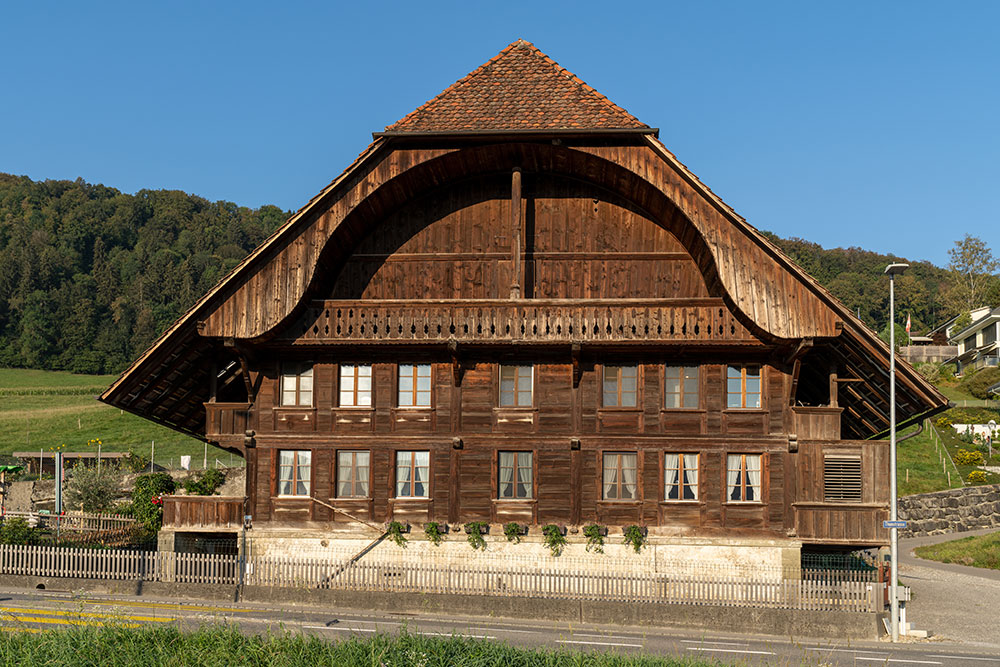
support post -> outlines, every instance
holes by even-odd
[[[895,523],[898,519],[897,498],[897,467],[895,372],[895,333],[894,310],[894,277],[909,268],[907,264],[891,264],[884,270],[889,277],[890,353],[890,493],[891,500],[890,517],[892,524],[890,530],[890,560],[891,568],[890,593],[891,637],[893,642],[899,642],[900,628],[899,605],[897,582],[898,578],[898,530]]]
[[[521,285],[523,281],[523,270],[521,258],[522,250],[521,189],[521,171],[520,167],[514,167],[512,174],[511,215],[510,221],[512,236],[512,283],[510,289],[510,299],[521,299]]]

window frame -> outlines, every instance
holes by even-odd
[[[702,379],[704,375],[701,364],[686,365],[664,364],[662,378],[662,391],[663,397],[661,410],[678,411],[687,410],[692,411],[701,409],[703,390]],[[697,386],[694,393],[695,406],[684,406],[685,398],[691,394],[684,390],[685,377],[683,377],[685,369],[694,368],[697,374],[695,379]],[[672,378],[668,378],[668,373],[671,368],[680,369],[682,375],[678,379],[679,392],[669,392],[667,388],[668,383]],[[676,407],[667,404],[668,396],[679,396],[680,405]]]
[[[501,502],[533,502],[537,500],[536,473],[537,454],[534,450],[526,449],[497,449],[495,459],[496,467],[494,477],[496,484],[494,500]],[[529,495],[524,497],[514,496],[506,497],[502,496],[502,484],[500,477],[502,468],[500,456],[504,454],[514,454],[512,480],[511,485],[515,492],[518,484],[518,471],[526,466],[518,466],[518,455],[528,454],[531,459],[530,469],[531,479],[529,486]]]
[[[702,477],[701,465],[702,459],[700,452],[686,451],[666,451],[661,454],[662,484],[663,491],[662,502],[671,503],[697,503],[702,501],[700,494],[700,484]],[[674,470],[679,470],[677,486],[678,490],[678,498],[669,498],[670,486],[668,480],[668,473]],[[696,481],[692,484],[685,481],[685,472],[691,469],[685,465],[685,456],[695,456],[695,465],[694,469]],[[668,468],[666,464],[666,458],[669,454],[678,456],[678,468]],[[684,490],[694,488],[694,498],[684,498]]]
[[[374,368],[372,364],[352,363],[340,363],[337,369],[337,383],[336,388],[337,408],[350,409],[370,410],[374,408]],[[353,396],[354,403],[350,404],[343,404],[344,387],[343,389],[344,368],[354,368],[352,389],[348,390]],[[359,389],[360,371],[363,367],[368,369],[369,388],[365,390]],[[366,406],[358,403],[358,396],[367,393],[369,402]]]
[[[744,364],[727,364],[725,367],[725,400],[724,405],[726,410],[764,410],[764,365],[759,363],[746,363]],[[757,373],[756,377],[758,382],[759,391],[748,395],[756,395],[759,403],[755,406],[747,406],[747,367],[757,367]],[[730,369],[740,368],[740,405],[736,406],[729,405],[729,397],[732,395],[729,390],[729,383],[731,379],[735,380],[737,378],[730,378]]]
[[[335,497],[339,499],[370,499],[372,496],[371,473],[371,450],[367,449],[339,449],[334,451],[334,469],[333,473]],[[352,495],[341,495],[341,484],[342,480],[340,458],[342,454],[352,454],[352,460],[350,468],[351,472],[351,482]],[[365,495],[353,493],[357,485],[361,483],[357,478],[356,471],[358,467],[357,460],[357,454],[368,454],[367,477],[364,483],[367,488]]]
[[[502,364],[498,364],[497,379],[497,407],[504,409],[530,409],[535,407],[535,399],[536,369],[534,364]],[[504,393],[503,386],[504,379],[503,375],[504,369],[514,369],[514,388],[512,392],[514,399],[514,404],[503,404]],[[529,376],[530,402],[527,404],[519,404],[518,399],[519,395],[524,392],[519,388],[519,381],[522,377],[519,371],[526,368],[529,369]]]
[[[431,484],[432,477],[431,473],[432,465],[431,451],[429,449],[419,450],[409,450],[399,449],[393,451],[393,473],[392,488],[394,500],[425,500],[429,501],[432,495]],[[414,485],[414,471],[419,467],[425,467],[416,465],[416,454],[427,454],[427,478],[423,482],[425,490],[425,495],[420,496],[410,495],[398,495],[399,487],[399,454],[410,454],[409,468],[410,472],[408,483],[412,492]]]
[[[599,451],[599,464],[601,472],[599,478],[600,490],[599,497],[601,502],[620,503],[640,503],[642,486],[640,474],[641,468],[638,450],[626,450],[610,449]],[[621,498],[621,490],[625,485],[622,471],[626,469],[622,465],[622,458],[628,455],[634,456],[635,462],[635,490],[633,498]],[[606,472],[605,457],[610,455],[617,456],[617,464],[616,468],[617,478],[614,484],[619,497],[610,499],[607,495]]]
[[[726,452],[724,461],[723,474],[724,502],[728,504],[751,505],[763,505],[767,478],[766,457],[763,452]],[[746,487],[754,488],[753,484],[747,484],[747,457],[758,457],[760,479],[757,488],[759,498],[746,500]],[[729,463],[729,457],[740,457],[741,463],[739,482],[734,488],[741,488],[740,499],[732,499],[728,476],[730,470]]]
[[[281,408],[312,408],[315,404],[315,363],[310,361],[283,361],[279,364],[277,405]],[[294,392],[295,396],[295,403],[285,403],[285,378],[294,378],[295,382]],[[302,402],[302,378],[307,371],[312,384],[309,390],[309,403]],[[289,368],[297,368],[297,372],[289,372]]]
[[[604,364],[601,368],[601,374],[599,392],[602,409],[615,410],[638,411],[642,410],[642,364]],[[620,370],[630,368],[635,369],[635,405],[622,405],[622,381],[623,377],[619,371],[616,390],[617,400],[617,404],[610,405],[605,402],[605,384],[607,381],[607,370],[613,368]]]
[[[396,408],[404,410],[428,410],[433,408],[435,396],[434,393],[434,364],[430,363],[398,363],[396,369]],[[404,377],[401,369],[408,366],[414,369],[412,377],[413,382],[412,389],[407,391],[415,402],[419,393],[426,393],[417,389],[420,377],[419,369],[426,366],[429,370],[428,378],[430,387],[427,392],[428,396],[428,403],[424,405],[413,404],[403,405],[400,400],[403,394],[401,387],[401,380]]]
[[[307,499],[311,497],[313,486],[313,479],[312,450],[308,449],[277,449],[274,456],[275,476],[275,486],[273,492],[274,497],[285,499]],[[291,465],[292,475],[290,482],[293,493],[280,493],[282,482],[286,480],[282,479],[282,466],[281,459],[283,453],[292,453],[294,458]],[[308,454],[308,463],[309,473],[307,479],[298,477],[300,466],[298,458],[298,454]],[[306,482],[307,488],[305,494],[297,493],[297,484]]]

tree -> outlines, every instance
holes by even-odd
[[[120,485],[120,473],[111,466],[105,466],[99,475],[96,466],[84,466],[80,465],[73,468],[70,478],[65,490],[65,498],[68,509],[73,510],[81,509],[86,512],[104,512],[111,508],[119,495]]]
[[[1000,268],[1000,264],[988,246],[982,239],[966,234],[962,240],[956,242],[954,247],[949,252],[950,261],[948,267],[951,272],[951,296],[958,310],[970,311],[983,305],[995,272]]]

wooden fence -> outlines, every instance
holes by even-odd
[[[679,568],[675,571],[631,573],[617,572],[602,565],[587,572],[532,568],[519,564],[505,564],[501,558],[492,566],[413,563],[387,564],[383,563],[307,561],[278,557],[255,557],[243,562],[238,556],[0,545],[0,573],[50,577],[70,577],[205,584],[245,585],[408,593],[428,593],[604,601],[761,607],[806,610],[872,612],[882,610],[883,586],[875,573],[830,570],[799,572],[792,579],[779,569],[749,578],[722,572],[699,572],[694,568]]]
[[[125,529],[134,525],[136,521],[134,518],[112,514],[103,514],[76,512],[66,512],[61,515],[33,512],[18,512],[8,511],[3,514],[3,518],[23,518],[39,527],[54,529],[58,525],[61,530],[88,532],[100,532]]]

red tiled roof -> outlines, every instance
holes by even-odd
[[[491,130],[639,129],[649,127],[612,102],[555,62],[529,42],[517,39],[495,57],[400,120],[386,128],[386,132],[435,132]]]

